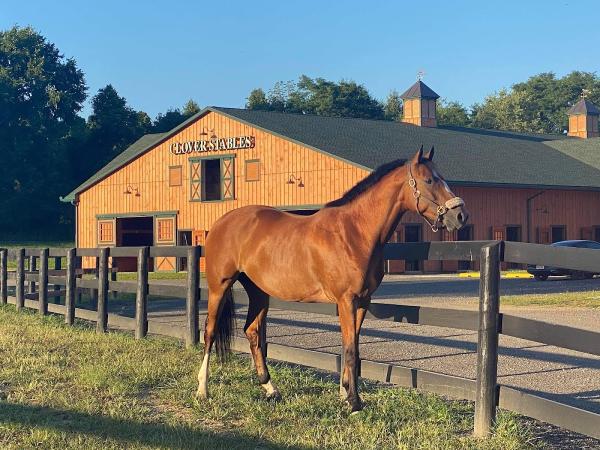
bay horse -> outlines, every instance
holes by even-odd
[[[220,358],[229,351],[234,319],[232,284],[239,280],[248,294],[249,304],[244,330],[248,339],[259,381],[266,392],[267,398],[280,399],[280,393],[271,381],[265,358],[263,329],[268,311],[270,296],[289,301],[337,303],[345,364],[341,375],[340,394],[354,413],[362,408],[357,388],[359,333],[373,293],[379,286],[384,274],[383,249],[405,212],[414,211],[424,218],[435,233],[440,227],[452,231],[464,226],[468,218],[463,200],[455,196],[433,164],[434,148],[424,155],[422,146],[410,161],[398,160],[382,165],[339,198],[310,216],[295,215],[266,206],[247,206],[228,212],[216,222],[207,237],[205,249],[208,290],[208,308],[204,335],[205,345],[202,365],[199,371],[197,398],[202,399],[208,397],[209,357],[214,342]]]

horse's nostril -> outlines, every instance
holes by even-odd
[[[463,215],[462,213],[458,213],[457,217],[460,222],[463,222]]]

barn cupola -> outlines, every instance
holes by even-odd
[[[433,127],[437,127],[436,110],[436,101],[440,96],[435,92],[419,79],[401,95],[403,102],[403,111],[402,122],[413,124],[418,126]]]
[[[584,92],[581,99],[567,111],[569,118],[568,135],[583,138],[599,137],[599,125],[600,109],[588,100],[585,97],[585,92]]]

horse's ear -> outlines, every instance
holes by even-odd
[[[423,146],[422,144],[419,150],[418,150],[413,159],[413,162],[416,164],[420,164],[423,160]]]
[[[429,152],[425,155],[425,159],[429,160],[427,161],[432,161],[435,152],[434,147],[435,146],[432,146]]]

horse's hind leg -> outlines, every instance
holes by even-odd
[[[266,357],[265,353],[266,345],[266,320],[269,304],[269,296],[251,281],[244,273],[240,274],[239,280],[248,294],[249,302],[247,319],[244,328],[245,333],[249,341],[251,350],[257,373],[259,382],[266,392],[267,398],[277,400],[281,398],[280,393],[270,380],[270,375],[266,363]]]
[[[225,301],[229,301],[227,297],[232,295],[231,287],[235,280],[237,273],[230,277],[224,278],[219,278],[218,281],[208,280],[209,287],[207,315],[205,324],[204,341],[204,354],[202,364],[198,374],[198,389],[196,395],[199,399],[208,398],[208,392],[209,364],[211,350],[218,330],[219,322],[219,316],[221,315]],[[229,314],[233,314],[233,311],[228,311]]]

